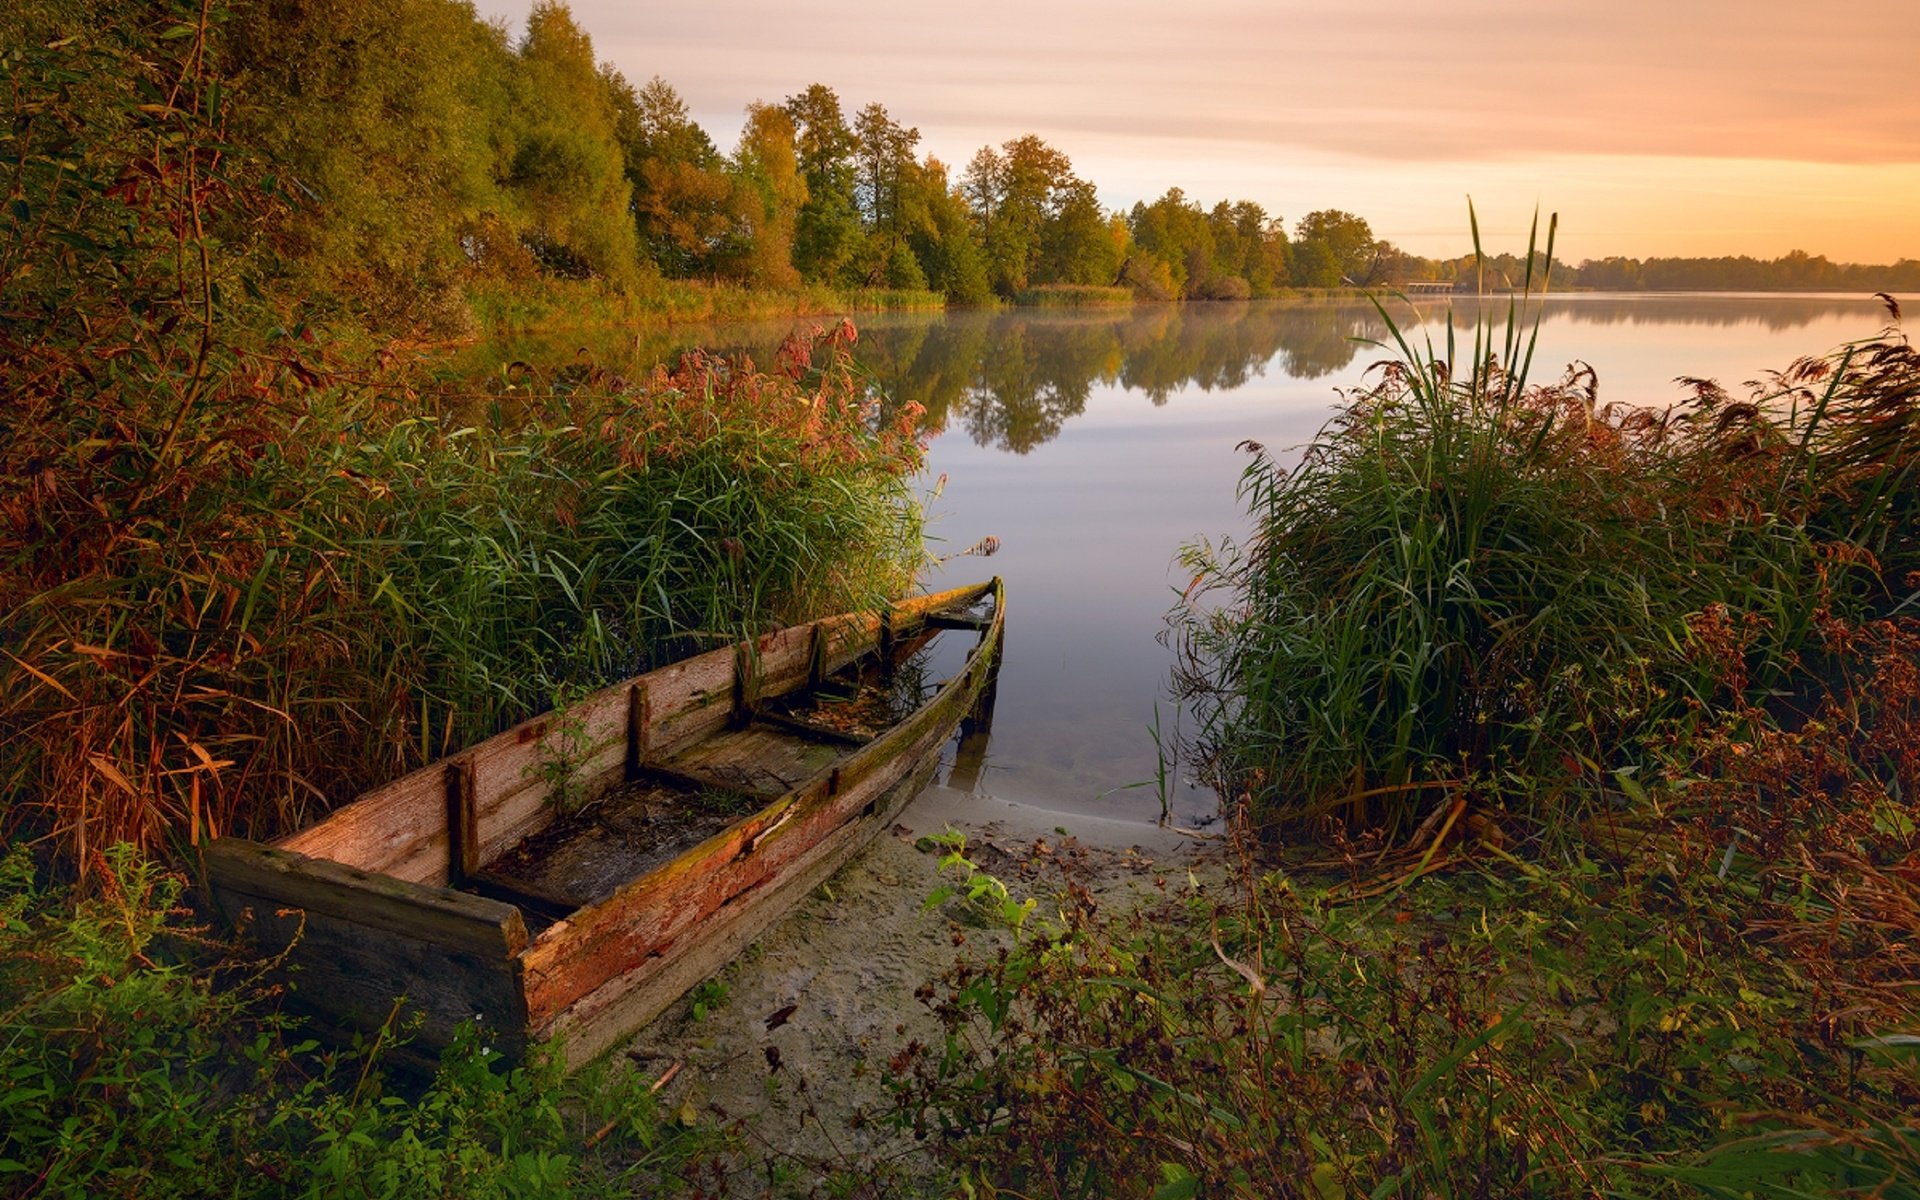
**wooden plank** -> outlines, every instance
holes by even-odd
[[[827,676],[828,640],[829,623],[825,621],[817,621],[810,626],[810,640],[808,658],[808,673],[806,685],[809,689],[818,687]]]
[[[924,616],[935,611],[961,609],[971,606],[991,593],[998,594],[1001,586],[999,578],[995,578],[987,582],[962,586],[940,592],[898,601],[891,607],[901,617]]]
[[[867,744],[872,738],[822,724],[805,720],[781,713],[761,712],[754,717],[756,721],[805,737],[844,745],[859,746]]]
[[[587,795],[621,778],[625,769],[629,699],[625,687],[615,686],[584,697],[563,711],[549,712],[485,741],[468,753],[474,762],[479,861],[487,862],[547,824],[554,816],[550,801],[553,783],[551,765],[568,761],[570,786]]]
[[[277,843],[282,849],[430,885],[446,882],[448,863],[444,778],[438,766],[404,776],[335,811],[325,820]]]
[[[981,631],[987,628],[991,623],[991,618],[949,615],[936,613],[927,617],[925,623],[927,627],[938,630]]]
[[[512,958],[529,943],[522,915],[513,905],[413,883],[237,838],[220,838],[204,849],[205,862],[213,893],[224,910],[237,903],[296,909],[416,939],[486,959]]]
[[[523,910],[551,920],[563,920],[581,907],[581,902],[575,898],[544,889],[525,881],[483,868],[475,870],[466,881],[476,894],[511,904]]]
[[[753,648],[758,686],[762,697],[779,695],[807,685],[808,669],[813,653],[816,628],[833,620],[828,618],[823,621],[783,629],[754,639]]]
[[[448,763],[444,771],[447,802],[447,819],[449,850],[449,882],[456,886],[468,879],[479,868],[478,827],[474,805],[474,773],[471,759],[461,758]]]
[[[815,847],[843,822],[864,809],[948,738],[971,700],[980,674],[974,671],[951,679],[931,704],[892,731],[801,788],[593,906],[544,931],[526,951],[529,1019],[536,1031],[614,977],[675,953],[682,939],[703,939],[702,925],[716,911],[811,861]]]
[[[725,724],[731,700],[733,649],[726,646],[653,671],[643,677],[647,684],[650,713],[649,742],[656,755],[669,754],[677,747],[698,740]]]
[[[412,1013],[422,1018],[411,1046],[430,1052],[446,1047],[459,1023],[476,1019],[493,1033],[497,1050],[517,1058],[528,1043],[521,964],[517,958],[455,947],[351,919],[343,919],[316,908],[289,907],[227,889],[215,891],[224,913],[265,953],[278,957],[294,1005],[323,1015],[332,1025],[367,1034],[380,1028],[395,1014],[397,1000],[403,1028]]]
[[[753,886],[704,922],[696,939],[677,952],[646,958],[557,1015],[538,1036],[561,1039],[569,1071],[599,1056],[666,1010],[678,998],[736,958],[755,939],[846,864],[882,830],[889,827],[909,801],[923,789],[937,767],[938,755],[932,753],[884,793],[872,810],[847,821],[820,841],[809,863]]]
[[[842,750],[838,747],[764,724],[714,735],[659,764],[683,778],[694,780],[703,785],[774,798],[804,784],[836,761]]]
[[[629,782],[636,779],[642,765],[650,756],[649,703],[646,684],[643,679],[629,683],[628,744],[625,777]]]

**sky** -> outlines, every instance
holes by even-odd
[[[1365,216],[1376,234],[1423,256],[1450,256],[1470,250],[1467,205],[1471,195],[1489,250],[1522,250],[1534,209],[1561,214],[1559,257],[1751,254],[1769,258],[1797,249],[1857,263],[1920,257],[1920,109],[1912,90],[1920,60],[1920,0],[1286,0],[890,0],[855,6],[744,0],[572,0],[571,9],[601,55],[637,85],[657,74],[675,87],[718,146],[732,148],[748,101],[779,101],[816,81],[836,89],[848,114],[875,100],[922,135],[921,149],[959,169],[981,147],[1032,132],[1067,154],[1109,207],[1124,209],[1176,186],[1202,204],[1250,198],[1291,222],[1314,209],[1341,208]],[[531,0],[477,0],[478,10],[519,32]]]

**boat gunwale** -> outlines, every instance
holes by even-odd
[[[378,787],[313,825],[268,844],[232,837],[217,839],[205,853],[206,879],[219,910],[244,928],[251,918],[262,935],[298,937],[311,917],[328,937],[350,937],[354,960],[309,964],[317,978],[341,981],[313,1003],[321,1012],[357,1022],[391,980],[484,970],[487,988],[507,987],[490,1011],[509,1018],[508,1046],[558,1036],[594,1042],[626,1016],[641,1024],[711,965],[713,945],[752,936],[800,896],[795,881],[837,868],[876,832],[862,824],[898,813],[925,779],[945,738],[989,707],[1003,631],[1005,583],[995,578],[893,603],[883,609],[839,614],[720,647],[603,688],[580,702],[597,704],[602,735],[622,722],[621,756],[605,738],[588,753],[604,781],[645,768],[650,731],[665,731],[657,746],[665,757],[715,734],[733,717],[752,717],[762,650],[774,658],[772,699],[816,686],[826,673],[919,635],[935,617],[993,599],[992,614],[960,626],[979,632],[963,666],[900,721],[722,830],[528,937],[510,900],[482,900],[448,882],[412,877],[295,844],[339,819],[349,823],[384,801],[422,822],[441,820],[400,843],[391,818],[335,830],[320,843],[430,874],[437,851],[456,875],[454,787],[472,787],[476,765],[509,769],[547,732],[552,713],[528,720]],[[363,892],[369,902],[430,910],[440,898],[484,911],[497,930],[470,947],[448,944],[427,929],[396,926],[400,910],[373,921],[357,918],[350,894]],[[523,822],[529,784],[494,782],[493,817]],[[604,923],[605,927],[577,947],[596,964],[568,979],[567,932]],[[619,955],[644,944],[646,902],[678,927],[637,957]],[[464,1010],[456,997],[447,1011],[431,1009],[427,1041],[444,1038]],[[663,679],[675,694],[667,711],[648,717],[649,684]],[[808,837],[792,843],[779,831],[790,822]],[[320,882],[342,895],[314,893]],[[735,686],[712,687],[724,674]],[[546,805],[548,787],[533,800]]]
[[[886,774],[888,764],[898,762],[899,770],[879,791],[908,775],[916,765],[902,752],[950,715],[956,728],[964,716],[963,693],[976,694],[993,668],[1003,629],[1004,586],[998,576],[986,582],[919,598],[915,610],[911,617],[975,602],[991,594],[995,611],[968,654],[966,665],[884,733],[838,757],[833,766],[816,773],[670,860],[621,883],[611,894],[578,910],[532,937],[516,957],[528,967],[529,1008],[534,1008],[534,993],[545,990],[535,965],[556,956],[561,944],[590,945],[613,932],[608,929],[641,894],[664,890],[715,863],[743,860],[761,849],[764,841],[792,820],[853,791],[872,777]],[[535,1020],[537,1037],[566,1015],[567,1010],[626,972],[616,972],[583,988],[576,980],[563,991],[572,998]],[[855,816],[849,812],[835,827]]]

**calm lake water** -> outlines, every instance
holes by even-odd
[[[931,587],[1001,574],[1008,590],[1007,642],[994,727],[981,759],[967,758],[944,774],[954,785],[1063,811],[1155,820],[1160,810],[1153,725],[1171,735],[1183,716],[1166,696],[1171,655],[1155,638],[1186,579],[1174,563],[1182,543],[1245,534],[1235,492],[1247,438],[1276,448],[1306,443],[1329,417],[1339,395],[1388,353],[1364,341],[1386,338],[1388,329],[1368,303],[1344,302],[1141,307],[1138,311],[872,315],[859,318],[857,357],[895,396],[924,404],[932,429],[924,487],[945,476],[945,487],[927,500],[933,554],[956,552],[991,534],[1002,547],[993,559],[959,558],[932,572]],[[1712,377],[1736,392],[1742,382],[1882,329],[1887,313],[1872,298],[1732,295],[1576,296],[1546,302],[1533,375],[1547,380],[1577,359],[1597,370],[1600,400],[1662,405],[1680,398],[1679,376]],[[654,361],[690,345],[748,350],[763,359],[787,331],[823,323],[806,321],[680,331],[593,352]],[[1173,815],[1183,823],[1203,822],[1213,810],[1213,796],[1181,780],[1172,790]],[[1421,305],[1402,325],[1445,337],[1445,301]],[[537,360],[558,347],[494,347]]]

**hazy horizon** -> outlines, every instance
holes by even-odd
[[[1534,209],[1561,213],[1563,259],[1744,254],[1771,259],[1796,248],[1846,263],[1920,258],[1920,112],[1889,101],[1920,44],[1911,13],[1898,4],[1618,0],[1528,6],[1478,0],[1438,8],[1341,1],[1196,0],[1178,9],[1144,0],[988,0],[962,7],[911,0],[829,21],[756,0],[668,0],[643,6],[579,0],[571,8],[600,55],[638,84],[657,74],[674,86],[722,150],[731,150],[749,100],[779,101],[816,81],[836,89],[849,113],[874,100],[922,133],[921,149],[958,168],[981,146],[1034,132],[1067,154],[1109,207],[1123,210],[1176,186],[1203,204],[1249,198],[1290,222],[1313,209],[1341,208],[1366,216],[1377,234],[1423,256],[1453,256],[1469,250],[1466,204],[1471,193],[1491,250],[1519,250]],[[520,31],[531,0],[478,0],[478,12]]]

